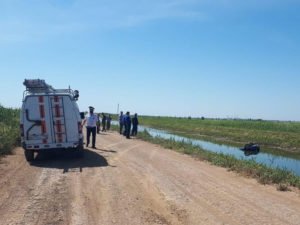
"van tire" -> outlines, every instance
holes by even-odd
[[[27,148],[24,152],[26,160],[29,162],[33,161],[34,159],[34,151],[32,150],[27,150]]]

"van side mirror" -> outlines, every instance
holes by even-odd
[[[84,112],[80,112],[80,117],[81,119],[85,119],[85,113]]]

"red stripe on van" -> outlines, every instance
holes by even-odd
[[[43,103],[44,101],[44,96],[39,96],[38,101],[40,102],[38,103]]]
[[[59,143],[63,142],[62,138],[62,134],[60,132],[58,135],[58,142],[61,142]]]
[[[45,121],[41,121],[41,130],[42,134],[45,134],[46,132],[46,125]]]
[[[59,120],[57,120],[56,123],[57,132],[60,133],[61,133],[62,129],[61,128],[61,121]]]
[[[56,129],[58,141],[59,143],[63,142],[62,135],[61,131],[62,133],[62,125],[60,120],[56,120]]]
[[[40,111],[40,116],[41,118],[45,118],[45,110],[44,105],[40,105],[39,107]]]
[[[44,134],[47,132],[46,128],[46,124],[44,120],[45,116],[45,108],[43,104],[41,104],[39,105],[40,115],[41,119],[43,119],[41,122],[41,133]],[[43,96],[39,96],[39,102],[42,103],[43,103],[44,99]],[[43,139],[43,143],[45,144],[47,143],[47,139]]]
[[[55,117],[60,117],[61,116],[60,113],[60,109],[58,104],[56,104],[55,107]]]

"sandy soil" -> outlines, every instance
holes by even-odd
[[[0,165],[0,225],[67,225],[85,225],[112,224],[129,225],[152,224],[192,224],[260,224],[284,224],[300,224],[300,197],[298,192],[278,192],[274,186],[264,186],[251,179],[242,177],[236,174],[189,157],[136,139],[128,140],[116,133],[106,133],[97,136],[97,150],[86,149],[84,158],[77,158],[73,155],[64,153],[56,154],[38,154],[35,162],[30,165],[25,161],[22,149],[16,149],[16,153],[1,160]]]

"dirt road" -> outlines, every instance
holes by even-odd
[[[2,159],[0,165],[0,225],[31,225],[35,224],[44,225],[85,225],[112,224],[129,225],[152,224],[196,224],[273,224],[300,224],[300,195],[295,192],[278,192],[274,186],[265,186],[258,184],[255,180],[241,177],[236,174],[194,159],[190,157],[135,139],[127,140],[116,133],[108,133],[97,136],[97,150],[86,149],[85,158],[79,159],[66,154],[50,155],[38,155],[35,164],[29,165],[24,159],[22,149],[17,149],[16,154]]]

